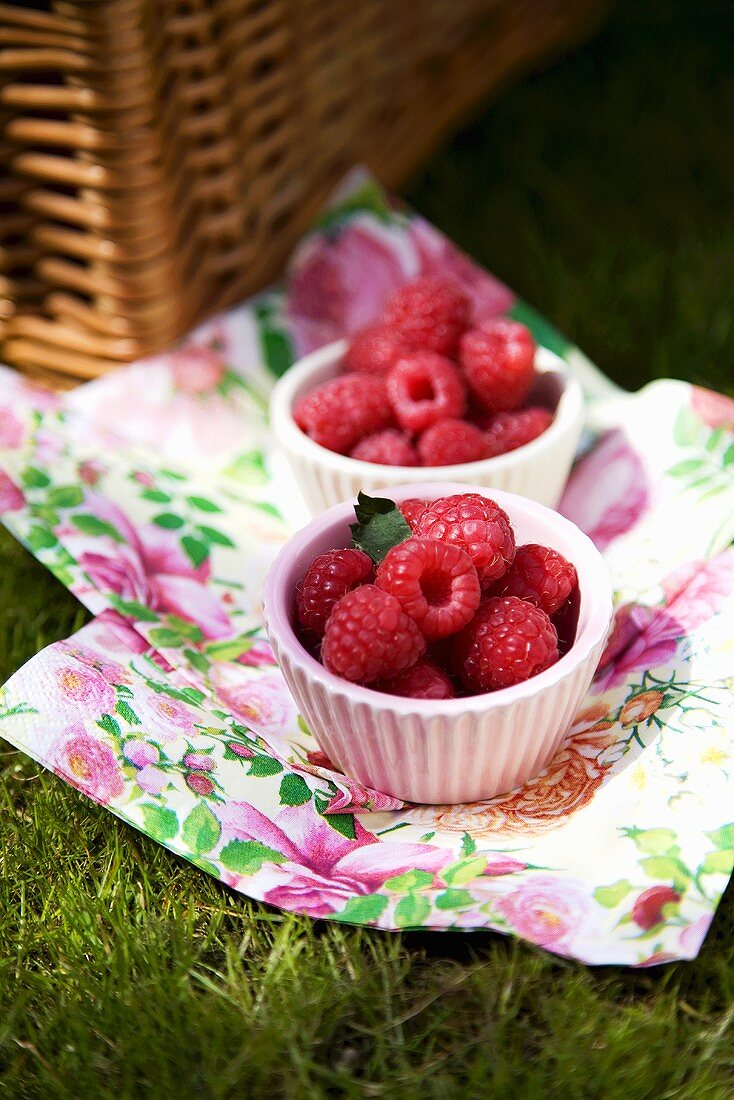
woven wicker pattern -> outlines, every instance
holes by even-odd
[[[262,285],[277,272],[293,243],[342,173],[355,162],[366,162],[389,186],[399,182],[469,107],[520,67],[589,31],[605,6],[603,0],[232,0],[57,0],[47,14],[0,4],[0,357],[20,367],[75,379],[95,376],[122,362],[164,348],[200,319]]]

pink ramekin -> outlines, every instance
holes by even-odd
[[[323,751],[342,772],[363,784],[407,801],[432,804],[470,802],[494,797],[521,785],[538,774],[555,754],[585,695],[599,661],[612,614],[611,587],[607,569],[596,547],[574,524],[545,506],[513,494],[457,483],[416,483],[392,488],[389,496],[399,502],[413,496],[429,499],[470,491],[490,495],[508,512],[519,544],[537,542],[552,546],[575,564],[579,576],[580,606],[576,638],[572,648],[554,666],[526,682],[493,693],[443,701],[417,700],[389,695],[345,681],[327,670],[303,648],[293,628],[295,586],[314,557],[331,549],[349,545],[354,512],[351,500],[333,507],[297,533],[281,551],[266,577],[264,596],[265,625],[278,662],[299,709]]]

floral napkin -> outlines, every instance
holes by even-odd
[[[94,614],[93,622],[67,640],[46,648],[13,676],[0,694],[1,735],[116,815],[242,893],[300,913],[383,928],[494,928],[586,962],[643,965],[696,956],[734,864],[732,668],[734,621],[734,402],[680,382],[656,382],[634,396],[616,389],[552,328],[418,216],[392,207],[373,178],[354,172],[293,257],[286,284],[201,327],[171,353],[132,365],[59,398],[4,369],[0,375],[0,504],[5,524]],[[579,375],[588,396],[588,432],[560,508],[595,539],[611,569],[617,607],[613,630],[593,687],[560,752],[539,779],[498,799],[462,806],[411,806],[359,786],[332,768],[297,715],[261,627],[262,580],[281,543],[309,517],[267,431],[268,389],[296,356],[371,321],[393,289],[418,272],[449,270],[470,294],[476,319],[507,313],[522,320]]]

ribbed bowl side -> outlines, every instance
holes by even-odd
[[[458,700],[455,714],[396,713],[391,708],[352,699],[311,676],[276,647],[276,656],[300,710],[325,754],[346,774],[358,782],[407,801],[432,804],[480,801],[509,791],[539,774],[556,752],[584,696],[600,657],[601,643],[573,673],[539,693],[503,707],[494,704],[484,709],[461,709]]]

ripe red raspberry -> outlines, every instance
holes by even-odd
[[[524,681],[546,669],[559,660],[556,631],[544,611],[525,601],[511,596],[487,599],[480,607],[474,618],[456,639],[455,648],[456,667],[461,680],[468,689],[477,693],[501,689]]]
[[[348,592],[334,608],[328,620],[322,646],[322,660],[326,668],[352,682],[369,683],[382,678],[392,678],[413,665],[425,653],[426,643],[417,625],[403,610],[397,598],[369,583]]]
[[[451,417],[461,417],[466,407],[466,391],[460,372],[446,357],[429,351],[414,351],[406,354],[398,360],[387,377],[387,392],[395,417],[402,428],[413,433],[420,433],[440,420]]]
[[[663,921],[663,906],[678,903],[681,899],[681,894],[670,886],[661,885],[651,887],[638,896],[633,906],[632,913],[632,919],[640,928],[650,929]]]
[[[386,304],[383,314],[383,321],[398,331],[403,339],[410,347],[424,349],[450,356],[455,352],[459,337],[467,326],[469,317],[469,301],[460,288],[452,279],[429,275],[417,278],[401,287]]]
[[[551,616],[562,606],[577,584],[577,575],[575,567],[556,551],[548,547],[537,544],[526,544],[517,548],[513,564],[496,585],[493,594],[500,596],[514,596],[531,602]]]
[[[391,425],[392,416],[386,397],[384,379],[357,373],[337,377],[325,383],[304,397],[296,404],[293,414],[296,424],[316,442],[330,450],[340,453],[348,453],[363,436],[373,434]]]
[[[416,450],[406,434],[394,429],[387,429],[362,439],[351,452],[351,457],[363,461],[386,465],[399,466],[415,466],[419,464],[419,458]]]
[[[457,632],[470,621],[479,605],[481,596],[479,582],[475,568],[466,552],[455,545],[430,539],[412,538],[391,548],[377,569],[376,584],[397,598],[405,611],[418,625],[427,641],[441,638]]]
[[[342,366],[345,372],[357,372],[385,376],[406,350],[406,346],[403,342],[398,331],[387,325],[375,325],[361,331],[354,336],[342,360]]]
[[[418,520],[425,510],[428,502],[426,500],[418,498],[410,498],[399,504],[399,509],[411,528],[414,528]]]
[[[554,415],[547,409],[535,406],[494,414],[487,418],[485,426],[485,439],[487,443],[489,455],[493,457],[516,449],[528,443],[542,434],[549,427]]]
[[[534,361],[535,344],[529,331],[521,324],[502,318],[486,322],[482,328],[465,333],[460,342],[460,360],[469,389],[483,407],[492,411],[512,410],[521,406],[529,394],[535,375]]]
[[[305,629],[313,631],[319,635],[323,635],[328,618],[335,604],[350,590],[373,579],[373,564],[368,555],[357,549],[331,550],[315,558],[296,588],[296,610],[299,623]]]
[[[393,679],[379,682],[377,688],[386,693],[399,696],[420,699],[447,699],[455,697],[454,685],[446,672],[429,659],[423,658],[410,668]]]
[[[422,464],[426,466],[447,466],[481,460],[488,456],[487,443],[483,432],[473,424],[459,419],[444,419],[433,425],[424,432],[418,442],[417,449]]]
[[[421,538],[429,538],[457,545],[468,553],[477,571],[481,587],[485,589],[504,574],[512,563],[515,553],[515,540],[508,516],[494,501],[479,494],[466,493],[440,498],[430,503],[414,528],[414,536]]]

